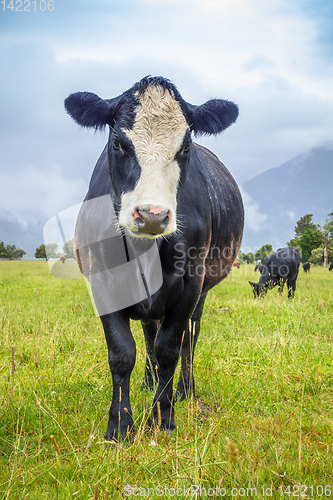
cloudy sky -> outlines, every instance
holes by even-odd
[[[80,90],[92,91],[105,98],[117,96],[147,74],[164,76],[174,81],[186,101],[198,104],[215,97],[232,100],[239,105],[240,115],[237,123],[217,138],[204,138],[199,141],[214,151],[227,166],[240,184],[267,169],[278,166],[308,149],[332,141],[333,119],[333,2],[326,0],[66,0],[23,2],[22,8],[30,8],[30,12],[18,11],[21,2],[7,0],[0,5],[0,128],[0,221],[12,221],[27,229],[33,222],[44,222],[54,214],[82,200],[95,162],[107,138],[105,134],[80,129],[64,112],[63,103],[68,94]]]

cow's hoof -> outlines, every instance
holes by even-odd
[[[105,434],[104,439],[107,445],[113,443],[117,443],[121,441],[129,441],[132,439],[135,432],[134,426],[129,426],[126,428],[120,428],[108,427],[108,428]]]
[[[170,422],[168,421],[164,422],[163,419],[159,423],[159,420],[153,416],[152,417],[149,424],[151,428],[151,429],[160,431],[167,435],[171,435],[176,428],[175,422],[174,421]]]
[[[192,391],[194,390],[187,390],[184,388],[177,388],[176,393],[176,399],[178,402],[187,401],[191,399],[196,400],[196,397],[194,392]]]
[[[195,387],[194,380],[190,381],[190,382],[185,384],[184,382],[184,378],[181,376],[179,379],[176,391],[176,397],[177,401],[183,401],[191,399],[196,399],[195,392]]]
[[[176,426],[175,426],[172,428],[160,425],[159,425],[154,421],[152,420],[150,423],[150,427],[152,431],[156,431],[160,434],[168,437],[172,437],[174,432],[176,428]]]

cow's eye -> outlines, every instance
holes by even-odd
[[[187,143],[182,147],[181,152],[183,153],[187,153],[189,151],[190,147],[190,143],[189,142]]]
[[[120,143],[116,138],[113,143],[113,149],[118,151],[122,151],[123,149]]]

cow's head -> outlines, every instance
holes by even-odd
[[[238,108],[233,102],[215,99],[198,106],[185,102],[174,85],[162,77],[146,77],[120,96],[105,100],[92,93],[80,92],[70,95],[65,102],[66,110],[76,122],[85,127],[99,129],[108,125],[110,130],[108,144],[109,169],[112,183],[116,196],[115,203],[120,225],[137,237],[155,238],[161,235],[167,235],[177,231],[177,202],[178,194],[185,181],[188,164],[193,147],[191,140],[192,130],[196,135],[207,134],[218,134],[231,125],[238,117]]]
[[[249,283],[253,288],[254,298],[263,297],[267,294],[268,287],[266,285],[262,285],[262,284],[249,281]]]

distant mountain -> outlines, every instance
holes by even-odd
[[[279,167],[270,169],[245,182],[241,187],[245,204],[245,229],[243,241],[243,250],[252,251],[260,248],[263,244],[270,243],[274,249],[285,245],[287,241],[294,237],[294,227],[301,216],[309,213],[313,214],[313,222],[324,224],[328,214],[333,212],[333,142],[325,146],[319,147],[297,156]]]

